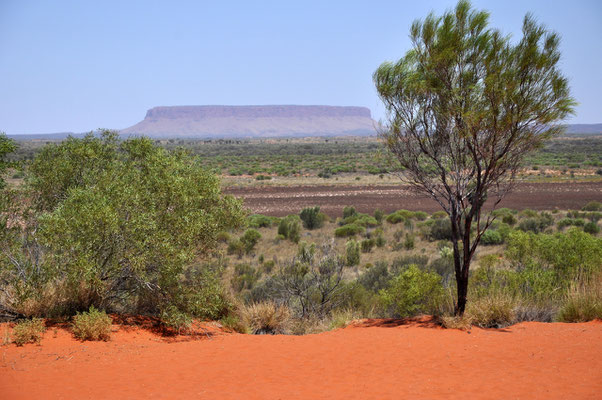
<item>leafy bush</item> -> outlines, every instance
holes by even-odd
[[[380,296],[385,306],[392,310],[393,314],[400,317],[406,317],[415,315],[420,313],[435,314],[439,312],[444,293],[441,283],[441,277],[435,273],[422,271],[415,265],[411,265],[391,280],[388,288],[380,291]]]
[[[365,228],[359,225],[353,224],[348,224],[335,229],[335,236],[338,237],[345,237],[354,236],[358,234],[365,232]]]
[[[486,245],[498,245],[503,243],[503,239],[499,232],[495,230],[487,229],[489,230],[485,231],[481,237],[481,244]]]
[[[596,223],[592,221],[587,223],[583,226],[584,232],[594,235],[596,235],[600,232],[600,228]]]
[[[296,215],[290,215],[280,220],[278,228],[278,234],[291,241],[291,242],[298,243],[300,239],[301,225],[300,218]]]
[[[389,272],[388,267],[386,262],[379,261],[372,267],[368,269],[358,278],[358,282],[367,289],[375,293],[382,289],[385,289],[388,285],[391,278],[391,274]]]
[[[273,222],[273,218],[271,217],[259,214],[252,214],[254,215],[250,215],[247,219],[247,223],[250,228],[254,228],[256,229],[264,227],[268,227],[272,226]]]
[[[343,217],[344,219],[355,215],[357,213],[354,207],[350,206],[346,206],[343,210]]]
[[[584,211],[602,211],[602,202],[594,201],[592,201],[588,203],[581,209]]]
[[[381,224],[384,218],[384,213],[382,210],[378,209],[376,209],[373,214],[374,217],[378,224]]]
[[[302,221],[305,228],[310,230],[317,229],[322,227],[326,218],[326,215],[320,212],[320,207],[311,207],[303,209],[300,214],[300,218]]]
[[[445,218],[448,216],[446,212],[444,211],[435,211],[431,216],[432,219],[440,219]]]
[[[251,253],[262,236],[257,230],[253,229],[249,229],[241,236],[240,241],[242,243],[245,253]]]
[[[233,289],[237,292],[241,292],[243,290],[249,290],[253,288],[256,283],[261,277],[261,271],[252,267],[251,265],[247,264],[237,264],[234,269],[234,274],[231,280],[231,284]]]
[[[375,239],[366,239],[361,241],[361,249],[362,253],[370,253],[376,244],[376,243]]]
[[[73,318],[72,329],[74,336],[79,339],[84,341],[87,340],[109,340],[111,335],[112,319],[104,311],[100,311],[91,306],[88,312],[79,313]]]
[[[192,319],[189,314],[182,311],[174,305],[169,304],[162,310],[160,315],[161,321],[167,328],[175,330],[179,334],[188,329],[192,323]]]
[[[432,240],[452,240],[452,233],[451,222],[449,218],[444,219],[440,219],[434,220],[430,228],[429,238]]]
[[[291,314],[289,309],[283,305],[277,305],[272,302],[263,302],[249,305],[243,308],[242,313],[242,317],[244,322],[249,328],[253,334],[286,334],[289,329]]]
[[[414,249],[415,245],[415,237],[414,235],[410,233],[406,233],[405,236],[404,242],[403,243],[403,247],[405,250],[409,250]]]
[[[409,266],[414,265],[421,269],[425,269],[428,263],[429,256],[424,255],[406,255],[394,259],[391,265],[391,270],[394,275],[397,275],[401,272],[409,267]]]
[[[21,346],[28,343],[38,343],[42,340],[42,336],[46,329],[44,323],[44,321],[40,318],[34,318],[30,320],[25,320],[17,323],[13,330],[13,341],[17,346]]]
[[[502,218],[502,222],[511,226],[515,225],[517,221],[516,217],[514,215],[510,214],[505,214]]]
[[[552,225],[554,221],[550,214],[543,212],[541,214],[534,217],[529,217],[524,219],[520,221],[518,228],[519,230],[527,232],[539,233],[544,231],[547,228]]]
[[[377,236],[376,235],[375,241],[375,245],[379,248],[381,248],[385,246],[386,244],[386,240],[382,234]]]
[[[359,265],[360,261],[360,245],[356,240],[351,240],[346,243],[346,265],[350,266]]]

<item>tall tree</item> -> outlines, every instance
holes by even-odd
[[[461,0],[455,8],[439,17],[432,14],[412,24],[410,32],[412,47],[398,62],[385,62],[375,72],[373,78],[378,92],[388,111],[388,118],[380,133],[390,153],[402,169],[401,176],[416,189],[437,201],[450,217],[457,291],[456,315],[462,315],[465,311],[470,264],[482,235],[494,219],[491,213],[484,213],[483,206],[488,198],[493,209],[511,189],[524,156],[541,145],[550,138],[563,132],[561,121],[573,113],[575,102],[570,95],[568,82],[559,69],[559,36],[537,23],[531,15],[525,16],[520,40],[516,43],[496,29],[488,28],[489,12],[472,9],[469,2]]]

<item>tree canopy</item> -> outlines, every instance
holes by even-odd
[[[454,9],[439,16],[432,14],[413,23],[410,30],[412,47],[398,62],[385,62],[376,71],[373,77],[378,92],[388,111],[388,121],[380,132],[385,144],[403,171],[401,176],[415,188],[436,200],[448,214],[451,220],[458,296],[457,313],[464,312],[470,262],[482,235],[492,222],[493,217],[482,218],[482,206],[488,198],[494,208],[511,188],[524,156],[563,131],[562,121],[573,112],[575,102],[570,94],[568,82],[559,69],[559,36],[536,22],[533,16],[525,15],[521,39],[515,43],[499,30],[488,27],[489,14],[485,11],[474,10],[468,1],[461,0]]]

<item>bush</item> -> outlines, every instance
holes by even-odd
[[[46,329],[44,323],[44,321],[40,318],[32,318],[34,319],[18,322],[13,329],[13,341],[17,346],[21,346],[28,343],[38,343],[42,340],[42,336]]]
[[[384,213],[382,210],[378,209],[376,209],[373,215],[375,219],[378,223],[379,224],[381,224],[384,218]]]
[[[258,242],[262,236],[257,230],[253,229],[249,229],[241,236],[240,241],[242,243],[245,253],[249,254],[255,247]]]
[[[594,201],[592,201],[588,203],[581,209],[584,211],[602,211],[602,202]]]
[[[511,226],[513,226],[515,223],[516,225],[517,220],[515,216],[511,214],[507,214],[502,217],[502,222]]]
[[[405,237],[403,244],[403,248],[406,250],[409,250],[414,249],[415,245],[415,238],[413,234],[407,233],[406,232]]]
[[[583,226],[584,232],[594,235],[597,235],[600,231],[600,227],[594,222],[588,222]]]
[[[256,229],[264,227],[268,227],[272,226],[273,220],[271,217],[259,214],[252,214],[254,215],[250,215],[247,219],[248,226],[251,228],[255,228]]]
[[[474,325],[485,328],[501,328],[512,324],[515,318],[514,311],[515,303],[511,297],[503,293],[495,293],[487,296],[472,299],[467,305],[466,313]]]
[[[351,240],[346,243],[346,266],[352,266],[359,265],[360,261],[360,245],[356,240]]]
[[[298,243],[300,239],[301,226],[300,219],[297,215],[289,215],[281,220],[278,227],[278,234],[291,241],[291,242]]]
[[[538,233],[542,232],[547,228],[552,225],[554,221],[550,214],[543,212],[541,214],[534,217],[529,217],[522,220],[519,224],[518,229],[522,231],[529,232]]]
[[[88,312],[79,313],[73,318],[72,329],[74,336],[79,339],[84,341],[87,340],[109,340],[111,335],[112,319],[104,311],[100,311],[91,306]]]
[[[391,276],[389,272],[388,267],[386,262],[379,261],[372,267],[368,269],[358,278],[358,282],[364,287],[369,290],[375,293],[382,289],[384,289],[388,286]]]
[[[378,248],[382,248],[383,247],[386,245],[386,240],[383,236],[382,234],[377,236],[376,236],[375,240],[375,244]]]
[[[343,210],[343,219],[356,215],[357,213],[354,207],[350,206],[346,206]]]
[[[432,219],[442,219],[447,217],[448,216],[446,212],[444,211],[435,211],[431,216]]]
[[[586,284],[576,285],[569,291],[563,304],[557,316],[557,320],[563,322],[585,322],[597,319],[602,319],[602,274],[599,274]]]
[[[430,228],[429,238],[432,240],[452,240],[452,235],[451,222],[449,218],[444,219],[440,219],[434,220]]]
[[[481,237],[481,244],[486,245],[498,245],[503,243],[503,239],[499,232],[495,230],[487,229],[489,230],[485,231]]]
[[[234,269],[234,274],[231,280],[232,287],[236,292],[240,292],[244,290],[251,290],[259,279],[261,278],[261,271],[254,268],[248,264],[237,264]]]
[[[370,253],[376,244],[376,243],[375,239],[366,239],[361,241],[361,249],[362,253]]]
[[[421,269],[425,269],[428,263],[429,256],[424,255],[406,255],[394,259],[391,265],[391,270],[395,276],[401,272],[406,269],[411,265],[416,265]]]
[[[162,310],[160,315],[161,321],[167,328],[175,330],[179,334],[188,329],[192,323],[192,319],[189,314],[184,312],[179,309],[174,305],[169,304]]]
[[[285,334],[289,329],[291,313],[289,309],[283,305],[277,305],[272,302],[253,303],[243,308],[242,313],[242,318],[245,323],[253,334]]]
[[[229,242],[227,250],[227,253],[231,255],[236,255],[240,258],[242,257],[245,252],[245,246],[241,241],[240,239],[234,239]]]
[[[390,308],[395,316],[404,317],[412,316],[420,313],[435,314],[439,313],[444,294],[443,288],[441,284],[441,277],[435,273],[422,271],[415,265],[410,265],[408,268],[392,279],[388,288],[380,291],[380,296],[386,308]]]
[[[305,228],[310,230],[317,229],[322,227],[326,218],[326,215],[320,212],[320,207],[311,207],[303,209],[300,214],[300,218],[302,221]]]
[[[347,237],[354,236],[358,234],[365,232],[365,228],[359,225],[353,224],[348,224],[335,229],[335,237]]]

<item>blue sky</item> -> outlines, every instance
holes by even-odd
[[[381,61],[399,59],[409,48],[408,32],[411,22],[433,11],[439,14],[455,5],[455,1],[211,1],[84,1],[0,0],[0,130],[9,134],[63,132],[81,132],[99,128],[125,128],[141,120],[148,108],[161,105],[325,104],[369,106],[375,119],[383,118],[384,112],[370,77]],[[541,21],[562,35],[562,68],[570,80],[573,94],[580,104],[572,123],[602,123],[602,71],[602,1],[497,1],[473,0],[473,6],[491,11],[491,25],[519,37],[522,20],[526,12],[531,12]]]

